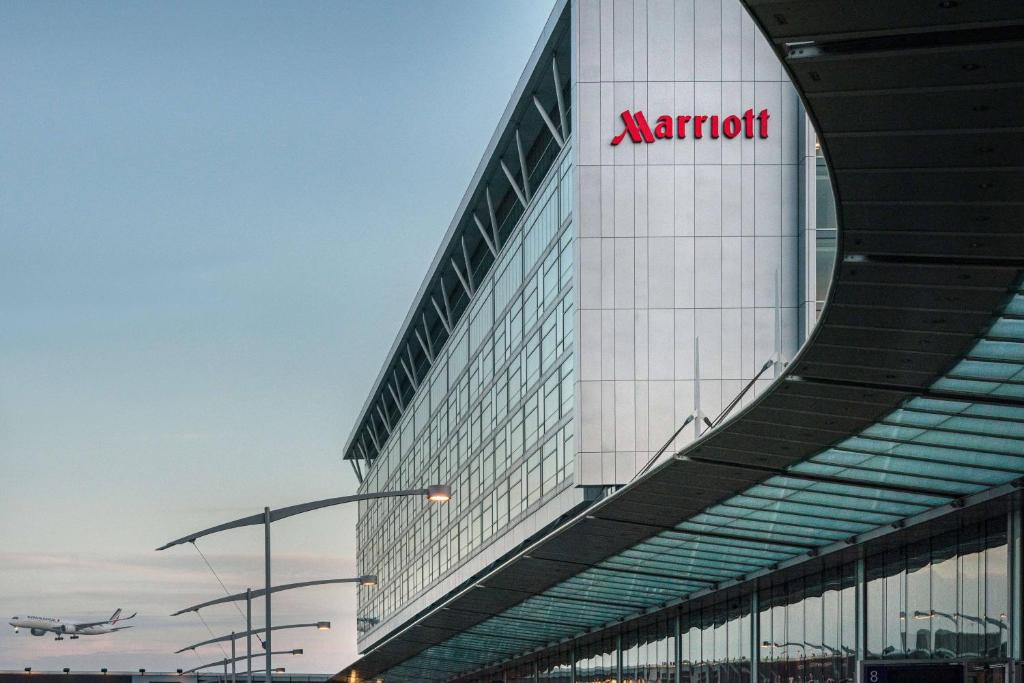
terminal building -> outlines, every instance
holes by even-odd
[[[379,576],[378,586],[358,588],[358,658],[335,681],[779,683],[783,681],[893,683],[916,680],[998,683],[1021,681],[1021,485],[1024,480],[1024,233],[1021,229],[1024,138],[1013,116],[1024,95],[1024,6],[998,0],[986,4],[816,0],[558,0],[361,411],[344,451],[364,493],[451,484],[453,499],[443,506],[403,497],[359,504],[358,571]]]

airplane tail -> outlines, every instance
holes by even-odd
[[[109,620],[108,620],[111,625],[115,625],[119,622],[128,620],[133,618],[137,616],[137,612],[129,616],[121,618],[122,609],[118,608],[111,616]]]

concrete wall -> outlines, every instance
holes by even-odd
[[[701,410],[713,419],[775,350],[776,278],[781,280],[782,349],[787,359],[796,351],[799,322],[798,278],[800,107],[796,94],[770,48],[736,0],[572,0],[573,59],[572,96],[577,159],[576,223],[577,227],[577,485],[626,484],[694,409],[694,338],[699,336]],[[770,110],[769,138],[661,139],[652,144],[610,143],[624,129],[620,112],[644,110],[652,127],[658,115],[739,114],[749,108]],[[677,448],[695,437],[692,426],[672,446]]]

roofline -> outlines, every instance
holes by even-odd
[[[415,315],[425,301],[425,297],[436,273],[442,265],[442,260],[457,236],[458,229],[483,178],[497,151],[498,145],[512,120],[512,116],[526,92],[526,88],[544,53],[569,0],[556,0],[555,4],[503,112],[478,165],[416,294],[375,379],[357,416],[342,450],[343,457],[352,448],[359,429],[371,407],[374,398],[382,388],[384,379],[392,360],[398,352],[400,343],[408,335]]]

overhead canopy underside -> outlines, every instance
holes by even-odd
[[[942,2],[935,0],[743,0],[788,69],[814,122],[832,175],[840,229],[837,265],[827,305],[815,333],[780,379],[752,405],[671,459],[435,606],[336,676],[334,680],[448,680],[635,614],[740,581],[920,514],[1015,484],[1024,476],[1024,229],[1024,130],[1019,121],[1024,94],[1024,6],[1017,0]]]

